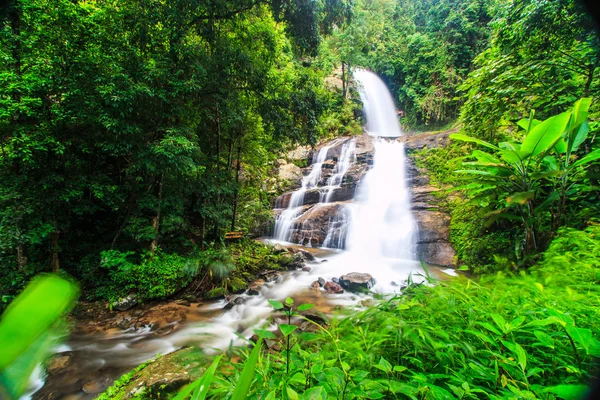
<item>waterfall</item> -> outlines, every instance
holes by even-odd
[[[395,108],[389,90],[377,75],[368,71],[355,71],[354,76],[360,85],[359,92],[364,105],[367,119],[367,131],[374,139],[374,153],[373,166],[359,184],[355,198],[357,205],[353,210],[348,231],[347,249],[351,252],[364,257],[375,258],[414,259],[417,227],[415,220],[411,212],[410,195],[407,185],[406,164],[404,145],[395,139],[402,135]]]
[[[321,179],[323,163],[327,160],[327,155],[330,148],[336,144],[336,140],[330,144],[321,148],[313,157],[312,167],[308,175],[303,177],[300,188],[291,194],[289,201],[288,207],[284,210],[276,221],[274,232],[274,237],[276,240],[289,241],[294,231],[297,219],[302,215],[305,195],[308,189],[312,189],[317,187]]]
[[[334,189],[341,186],[344,177],[351,165],[356,162],[356,156],[355,152],[356,146],[356,140],[353,139],[346,142],[342,147],[340,157],[334,169],[333,174],[329,179],[327,184],[328,188],[324,198],[320,202],[330,202]]]
[[[396,112],[395,104],[387,87],[383,81],[375,74],[369,71],[363,70],[356,70],[353,75],[358,84],[357,88],[362,100],[367,122],[366,127],[367,133],[372,136],[383,137],[398,137],[402,135]]]
[[[364,106],[367,123],[365,128],[371,137],[374,149],[373,164],[359,182],[352,203],[337,203],[336,212],[324,221],[318,219],[326,206],[331,203],[336,190],[342,187],[347,172],[356,162],[356,138],[335,140],[314,154],[310,171],[302,180],[301,187],[290,195],[287,208],[282,210],[275,226],[274,238],[310,246],[314,245],[331,248],[344,249],[358,259],[381,259],[414,260],[417,227],[411,211],[410,196],[407,184],[405,152],[404,145],[396,139],[402,135],[393,100],[385,84],[372,72],[361,70],[354,73]],[[328,178],[323,173],[323,164],[334,157],[330,152],[334,147],[339,156]]]

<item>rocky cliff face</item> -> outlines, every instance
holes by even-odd
[[[339,187],[332,189],[328,203],[319,203],[323,199],[326,182],[330,178],[341,155],[343,145],[352,138],[338,138],[334,145],[328,150],[328,160],[322,164],[320,181],[317,187],[307,190],[304,194],[302,209],[291,227],[292,233],[289,241],[315,247],[323,246],[330,226],[340,227],[342,221],[348,217],[344,210],[344,206],[352,201],[356,187],[372,165],[374,150],[371,137],[364,135],[356,138],[356,162],[350,166]],[[426,263],[444,266],[454,266],[455,253],[449,242],[449,232],[450,216],[441,209],[433,193],[441,189],[430,185],[426,172],[418,169],[410,155],[411,151],[429,147],[438,147],[446,144],[450,132],[434,134],[420,134],[402,137],[397,140],[405,142],[405,147],[409,155],[407,169],[408,183],[412,196],[412,211],[418,225],[417,255]],[[293,192],[288,192],[278,197],[275,203],[274,215],[277,219],[288,206]],[[341,229],[331,240],[338,244],[343,244]],[[302,176],[309,175],[312,166],[302,169]],[[312,152],[305,151],[301,152],[307,159],[312,156]],[[316,152],[331,143],[324,143],[315,149]],[[300,178],[297,186],[300,187]]]

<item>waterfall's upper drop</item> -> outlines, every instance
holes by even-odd
[[[388,89],[384,82],[374,73],[366,70],[356,70],[353,74],[355,79],[358,83],[357,87],[365,109],[367,125],[366,128],[368,134],[372,136],[385,137],[398,137],[403,135],[402,131],[396,115],[396,108],[394,102]]]

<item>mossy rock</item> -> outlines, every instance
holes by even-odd
[[[238,277],[235,277],[230,280],[229,284],[231,292],[236,293],[240,292],[244,290],[248,287],[248,283],[242,279]]]
[[[205,299],[216,299],[221,298],[228,294],[228,290],[222,287],[217,287],[207,292],[204,296]]]
[[[202,373],[202,362],[195,348],[184,348],[150,362],[125,375],[110,388],[101,395],[97,400],[153,399],[170,399],[180,388],[197,379]]]

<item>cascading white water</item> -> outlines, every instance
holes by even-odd
[[[323,164],[327,159],[327,153],[334,143],[320,149],[313,157],[312,169],[309,174],[302,178],[301,187],[291,195],[287,209],[283,211],[279,218],[277,219],[274,230],[274,239],[288,242],[293,232],[293,227],[295,222],[301,213],[305,194],[307,190],[317,187],[321,177],[321,172]]]
[[[393,99],[385,83],[375,74],[369,71],[363,70],[356,70],[353,74],[355,79],[358,83],[357,88],[361,98],[366,116],[366,129],[370,136],[385,137],[398,137],[402,135]]]
[[[389,258],[410,260],[414,258],[416,223],[411,212],[410,195],[407,184],[404,144],[394,139],[402,135],[395,108],[388,89],[382,81],[372,72],[361,70],[355,72],[354,76],[361,86],[359,92],[366,109],[367,124],[370,135],[374,136],[374,155],[373,166],[359,184],[355,197],[357,207],[353,208],[347,240],[347,249],[357,255],[371,259]]]
[[[334,168],[333,174],[329,179],[327,185],[328,189],[324,197],[322,195],[321,202],[329,203],[331,200],[334,189],[341,186],[344,177],[350,167],[356,160],[356,156],[355,152],[356,148],[356,139],[351,139],[342,146],[340,157]]]

